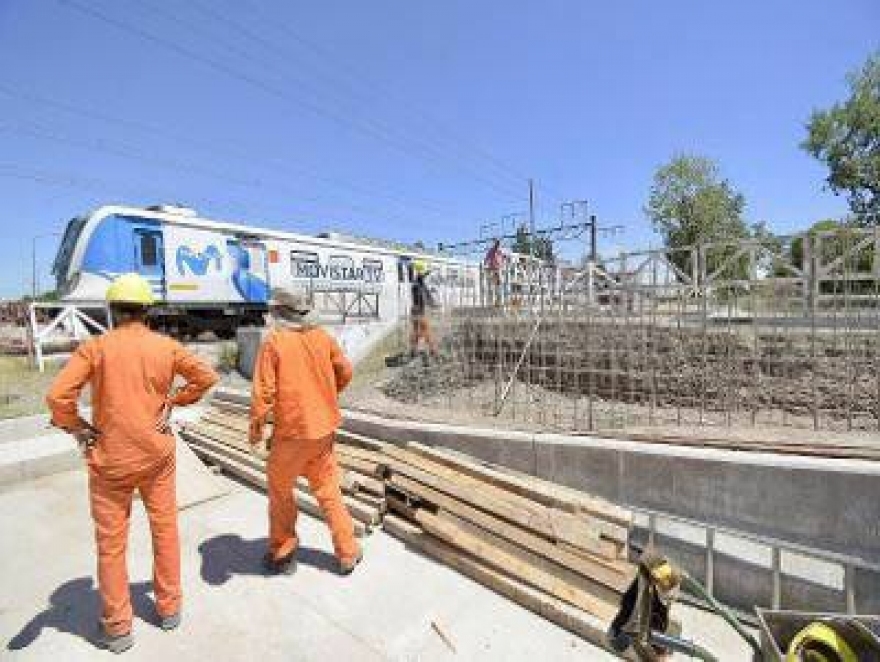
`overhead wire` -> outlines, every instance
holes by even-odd
[[[247,162],[248,166],[256,167],[278,175],[278,167],[292,171],[328,185],[348,189],[356,193],[386,200],[402,208],[448,215],[453,212],[442,207],[439,202],[417,199],[410,201],[400,195],[382,188],[361,186],[349,181],[324,175],[274,155],[255,157],[253,147],[233,141],[227,134],[222,141],[206,141],[195,138],[191,133],[169,130],[166,126],[142,122],[110,115],[105,112],[73,105],[68,102],[41,96],[9,86],[0,81],[0,94],[31,103],[37,103],[58,111],[95,121],[116,125],[172,141],[176,144],[185,144],[212,155],[224,153]]]
[[[18,164],[0,164],[0,178],[14,179],[89,191],[97,191],[116,195],[122,193],[127,197],[144,199],[145,203],[158,199],[184,201],[188,204],[193,204],[192,195],[182,197],[178,191],[171,191],[140,183],[135,186],[64,172],[53,172],[42,170],[25,170]],[[213,196],[204,199],[208,206],[216,206],[233,211],[235,215],[251,215],[253,207],[261,207],[267,210],[271,209],[273,214],[288,218],[294,213],[295,207],[283,208],[262,202],[255,205],[254,202],[241,200],[227,196],[219,198]],[[307,216],[315,216],[314,211],[308,211],[301,208],[298,213]]]
[[[87,16],[161,46],[186,58],[191,59],[293,105],[303,108],[319,116],[369,136],[381,143],[391,147],[411,158],[418,158],[405,143],[376,129],[370,125],[339,114],[321,105],[309,100],[292,96],[282,90],[247,72],[242,72],[200,52],[184,46],[179,43],[156,35],[149,31],[121,20],[81,3],[77,0],[58,0],[63,4]],[[506,196],[511,195],[511,191],[507,190],[483,176],[471,171],[470,176],[478,179],[491,188]],[[421,160],[437,164],[442,160],[422,150]]]
[[[377,89],[385,96],[394,100],[399,105],[407,108],[415,115],[447,135],[449,140],[459,144],[462,149],[469,149],[480,158],[509,174],[520,187],[526,184],[530,177],[525,174],[517,167],[512,166],[498,157],[474,139],[460,136],[449,124],[409,101],[388,85],[384,85],[364,74],[362,70],[349,60],[344,60],[325,47],[305,37],[291,28],[289,22],[282,24],[276,20],[268,20],[263,26],[285,36],[285,43],[293,42],[322,58],[339,71],[355,85],[360,85],[366,88]],[[244,4],[269,19],[260,3],[249,0],[239,0],[236,4],[240,6]],[[552,191],[561,199],[567,197],[553,187],[542,185]],[[191,4],[202,4],[191,0]]]
[[[430,124],[435,131],[439,129],[446,137],[446,141],[457,148],[459,154],[471,153],[490,165],[502,176],[509,179],[518,187],[524,186],[529,179],[472,141],[462,140],[445,124],[427,114],[414,104],[395,94],[386,86],[379,86],[372,80],[369,87],[378,88],[386,98],[392,98],[398,106],[405,108],[424,123]],[[283,29],[275,23],[269,23],[272,27],[284,33],[287,41],[291,41],[316,54],[318,58],[330,63],[324,70],[332,72],[335,67],[337,81],[333,84],[335,88],[343,86],[358,99],[358,87],[366,86],[364,82],[365,77],[359,73],[352,73],[353,68],[349,64],[343,63],[328,50],[308,40],[289,28]],[[262,46],[265,50],[274,52],[286,57],[289,51],[266,37],[247,28],[227,15],[208,8],[204,3],[198,0],[191,0],[187,4],[214,21],[225,25],[239,35]],[[435,134],[434,140],[439,143]]]
[[[92,140],[79,137],[71,137],[54,130],[36,124],[15,126],[15,124],[0,122],[0,132],[15,133],[28,137],[52,141],[83,149],[116,157],[132,160],[140,164],[150,165],[166,169],[171,169],[190,174],[195,173],[265,191],[266,187],[262,182],[241,180],[217,171],[204,169],[192,164],[171,159],[158,158],[123,143],[121,147],[111,141],[103,140]],[[351,202],[336,203],[356,213],[375,213],[375,208]],[[404,217],[384,209],[383,213],[388,219],[411,224],[421,224],[411,216]],[[296,194],[296,200],[320,203],[327,201],[320,196]]]

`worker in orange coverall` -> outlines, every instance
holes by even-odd
[[[160,627],[169,631],[179,626],[181,610],[180,560],[175,481],[175,440],[168,425],[172,407],[194,403],[218,380],[216,374],[176,341],[151,331],[145,324],[148,309],[154,300],[149,282],[135,274],[126,274],[113,281],[106,294],[116,328],[81,345],[54,381],[47,397],[52,423],[75,436],[87,461],[91,511],[95,526],[98,557],[98,583],[102,601],[102,616],[98,644],[118,654],[133,646],[132,613],[126,563],[126,552],[133,491],[137,488],[148,513],[154,553],[153,584]],[[91,386],[94,425],[81,418],[77,404],[81,390],[88,382]],[[187,381],[173,396],[171,390],[177,374]]]
[[[270,302],[270,310],[274,328],[263,341],[256,361],[251,406],[250,443],[256,445],[264,441],[265,424],[271,412],[274,422],[267,469],[269,505],[269,548],[263,561],[268,571],[277,574],[292,574],[296,569],[295,559],[298,541],[295,531],[297,512],[294,485],[298,476],[305,476],[330,528],[340,574],[349,575],[362,558],[362,550],[354,538],[353,522],[343,502],[334,447],[335,432],[342,420],[337,396],[351,381],[352,368],[334,338],[314,323],[311,298],[306,295],[282,289],[274,289]]]

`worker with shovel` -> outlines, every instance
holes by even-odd
[[[298,476],[305,476],[330,529],[341,575],[351,573],[362,558],[362,551],[354,538],[353,522],[343,502],[339,481],[339,470],[334,448],[335,432],[342,420],[337,396],[351,381],[352,368],[334,338],[315,324],[311,296],[283,289],[274,289],[270,301],[271,321],[274,327],[261,345],[255,365],[251,407],[250,442],[255,446],[265,440],[265,425],[271,413],[273,422],[267,471],[269,504],[269,544],[263,563],[269,572],[288,574],[295,572],[298,541],[295,531],[297,508],[294,487]]]
[[[138,489],[150,520],[154,555],[153,585],[160,628],[171,631],[179,625],[181,614],[180,557],[175,481],[175,440],[168,425],[172,407],[194,403],[218,380],[216,374],[175,340],[151,331],[144,323],[153,300],[151,285],[138,274],[126,274],[114,280],[105,294],[116,328],[80,346],[53,382],[47,397],[52,423],[72,434],[77,440],[87,461],[91,511],[95,526],[98,560],[98,584],[102,602],[101,629],[98,644],[118,654],[133,646],[131,603],[126,562],[126,551],[133,490]],[[81,418],[77,405],[82,388],[90,383],[94,425]],[[174,395],[170,395],[176,375],[187,381]]]

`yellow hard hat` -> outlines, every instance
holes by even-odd
[[[794,637],[786,653],[786,662],[802,662],[808,660],[820,660],[824,662],[855,662],[859,659],[853,649],[840,633],[828,624],[820,621],[815,621],[803,629]]]
[[[112,303],[135,304],[145,306],[151,306],[155,301],[150,284],[146,279],[135,273],[128,273],[120,276],[115,279],[108,288],[106,294],[106,299],[108,303]]]
[[[426,262],[422,260],[414,260],[412,264],[415,274],[419,275],[423,275],[428,272],[428,268]]]

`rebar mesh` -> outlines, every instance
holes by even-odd
[[[626,253],[588,264],[582,269],[536,268],[515,287],[510,278],[500,297],[485,284],[497,274],[480,274],[481,287],[459,288],[433,320],[434,333],[442,339],[442,355],[425,364],[413,361],[385,385],[386,393],[397,400],[445,412],[450,420],[504,420],[528,426],[575,432],[661,427],[791,428],[833,431],[880,431],[880,229],[850,229],[838,232],[709,244],[687,249]]]

